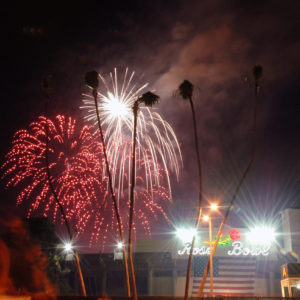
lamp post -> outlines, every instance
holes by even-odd
[[[74,246],[73,246],[71,241],[69,242],[64,243],[63,247],[65,252],[67,253],[67,256],[71,254],[72,253],[74,254],[77,268],[79,276],[79,278],[83,294],[83,296],[86,296],[86,291],[83,276],[82,271],[80,265],[79,257],[78,252]]]
[[[203,218],[203,220],[208,222],[209,226],[209,237],[210,253],[212,252],[212,246],[213,248],[212,239],[212,232],[211,217],[207,215],[206,214]],[[210,296],[213,297],[213,259],[211,255],[209,256],[210,264]]]
[[[209,226],[209,237],[210,253],[212,253],[213,244],[212,237],[212,226],[211,217],[207,215],[206,214],[203,218],[203,220],[208,222]],[[213,258],[211,254],[209,258],[210,270],[210,296],[213,297]],[[210,206],[210,210],[215,211],[218,209],[218,205],[214,203],[213,202]]]

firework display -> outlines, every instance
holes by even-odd
[[[77,233],[82,233],[85,229],[89,220],[97,208],[97,199],[105,190],[105,177],[102,177],[102,148],[93,135],[90,126],[85,126],[80,129],[74,119],[59,115],[52,121],[47,119],[48,133],[48,144],[49,168],[52,182],[59,200],[62,205],[68,220],[75,224]],[[27,200],[31,202],[28,212],[28,218],[35,213],[42,214],[46,217],[51,215],[54,221],[63,221],[59,213],[58,206],[51,192],[47,178],[46,153],[46,117],[40,116],[37,121],[30,124],[28,129],[19,130],[14,136],[11,150],[6,156],[6,161],[2,166],[4,173],[3,177],[8,178],[7,187],[20,185],[22,189],[17,198],[18,205]]]
[[[48,146],[49,166],[51,178],[56,193],[69,221],[79,235],[87,231],[90,236],[90,245],[101,242],[103,250],[106,244],[114,243],[118,238],[118,233],[115,214],[110,196],[107,189],[107,178],[103,169],[103,152],[99,137],[91,126],[79,126],[73,118],[59,115],[53,120],[47,119],[48,133]],[[47,178],[46,153],[46,120],[45,116],[40,116],[36,121],[31,123],[28,128],[17,131],[13,138],[11,150],[6,154],[6,161],[2,166],[3,173],[2,178],[7,180],[6,187],[19,187],[19,193],[17,199],[17,205],[28,203],[28,210],[27,217],[38,215],[52,218],[54,222],[63,223],[63,219],[60,213],[59,208],[51,192]],[[136,234],[145,232],[150,234],[152,225],[160,218],[168,220],[164,210],[164,204],[166,200],[170,199],[169,190],[164,187],[165,173],[161,166],[152,162],[150,157],[146,157],[146,162],[143,157],[138,160],[137,167],[137,188],[135,194],[138,200],[136,204],[134,228]],[[128,219],[128,210],[129,200],[127,195],[128,181],[128,176],[123,169],[123,177],[119,181],[122,186],[118,192],[119,196],[118,200],[124,227],[127,227]],[[155,173],[159,177],[160,185],[153,184],[151,190],[145,185],[144,167],[145,163],[150,174]],[[125,150],[130,148],[130,143],[123,140],[123,145],[118,145],[122,149],[124,166],[130,163],[130,156]]]
[[[105,133],[104,137],[107,147],[108,159],[110,163],[113,182],[118,200],[122,197],[122,193],[127,190],[130,183],[127,179],[127,186],[125,186],[124,178],[130,177],[130,159],[132,148],[131,142],[133,127],[133,116],[132,109],[134,102],[149,84],[138,85],[134,78],[135,72],[129,73],[127,68],[120,84],[118,80],[117,70],[115,69],[108,79],[100,74],[101,83],[98,89],[98,104],[101,122]],[[178,177],[181,154],[178,142],[174,132],[170,125],[156,112],[146,107],[140,107],[137,128],[137,169],[141,173],[136,175],[144,178],[143,184],[152,195],[154,186],[160,186],[161,172],[165,174],[164,178],[170,194],[171,194],[171,188],[169,174],[172,169]],[[82,108],[87,109],[87,114],[86,119],[96,123],[97,118],[94,103],[92,96],[84,94],[83,104]]]

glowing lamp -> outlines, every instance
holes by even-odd
[[[123,243],[122,242],[118,242],[117,247],[118,249],[122,249],[123,245]]]
[[[210,205],[210,209],[213,210],[217,210],[218,209],[218,205],[214,203]]]
[[[208,215],[204,215],[203,218],[204,221],[208,221],[209,220],[209,216]]]
[[[247,235],[248,240],[252,243],[257,244],[269,244],[273,241],[275,240],[275,236],[276,234],[273,228],[262,226],[260,227],[254,227]]]
[[[64,249],[66,252],[70,252],[71,251],[73,247],[71,243],[69,242],[68,242],[64,244]]]
[[[192,242],[193,237],[196,236],[196,230],[194,229],[177,229],[176,232],[176,236],[180,239],[185,243]]]

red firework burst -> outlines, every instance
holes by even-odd
[[[97,208],[97,198],[104,192],[103,184],[105,180],[102,176],[102,148],[93,135],[90,127],[85,126],[80,130],[76,124],[76,120],[58,114],[54,121],[48,120],[47,122],[49,130],[48,139],[49,167],[52,181],[59,200],[65,211],[68,220],[74,223],[78,232],[82,233],[86,227],[89,220]],[[17,198],[17,204],[19,205],[26,200],[30,200],[31,204],[27,216],[29,217],[35,212],[39,213],[43,212],[44,216],[52,216],[55,222],[59,213],[58,206],[51,192],[47,179],[46,156],[46,117],[40,116],[37,121],[30,124],[28,129],[19,130],[14,136],[11,149],[6,156],[7,160],[1,168],[6,170],[2,177],[10,177],[6,186],[16,186],[22,183],[25,187],[20,192]],[[59,220],[62,222],[61,215]]]

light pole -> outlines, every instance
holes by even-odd
[[[71,254],[72,253],[74,254],[77,268],[79,276],[79,278],[83,294],[83,296],[86,296],[86,292],[85,285],[81,268],[79,258],[78,252],[74,246],[73,245],[71,241],[69,242],[64,243],[63,247],[65,252],[67,253],[67,256]]]
[[[207,215],[206,214],[203,218],[203,220],[208,222],[209,226],[209,237],[210,253],[212,252],[212,246],[213,248],[212,239],[212,232],[211,217]],[[209,256],[210,264],[210,296],[213,297],[213,259],[211,255]]]
[[[203,218],[203,220],[208,222],[209,226],[209,239],[210,251],[210,255],[212,252],[213,245],[212,238],[212,226],[211,217],[207,215],[206,214]],[[210,270],[210,296],[213,297],[213,258],[211,254],[209,258]],[[218,209],[218,205],[214,203],[213,202],[210,206],[210,210],[215,211]]]

